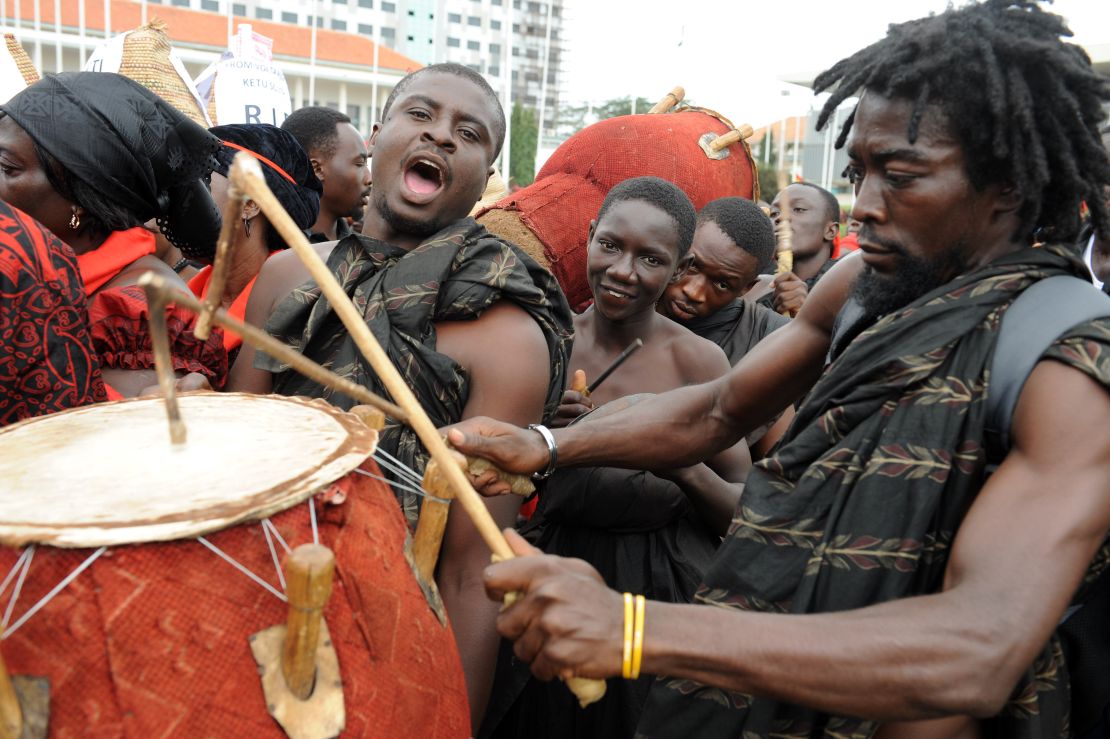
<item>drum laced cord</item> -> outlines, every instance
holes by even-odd
[[[25,548],[0,584],[0,599],[14,580],[14,586],[0,623],[0,641],[8,638],[56,596],[106,551],[108,547],[99,547],[9,627],[10,622],[32,562],[36,547],[33,543]],[[287,554],[292,550],[270,519],[266,518],[260,522],[281,588],[279,590],[203,536],[196,537],[197,541],[283,602],[288,602],[285,594],[286,584],[275,540]],[[358,468],[354,469],[357,473],[383,482],[397,489],[437,500],[443,500],[424,491],[421,478],[401,461],[384,450],[378,449],[373,456],[381,468],[396,479],[392,479]],[[313,543],[319,544],[319,534],[313,497],[309,497],[308,504]]]

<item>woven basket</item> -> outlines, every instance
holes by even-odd
[[[195,122],[205,127],[210,125],[192,93],[171,62],[171,47],[164,22],[156,19],[128,33],[124,42],[123,57],[119,73],[145,86]]]
[[[15,62],[19,71],[27,85],[29,86],[40,80],[41,76],[34,66],[33,62],[25,50],[13,34],[8,33],[4,34],[7,51]]]

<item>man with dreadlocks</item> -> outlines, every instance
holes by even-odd
[[[1110,560],[1105,540],[1110,523],[1110,433],[1110,319],[1081,319],[1050,343],[1015,394],[1009,453],[992,459],[985,450],[987,394],[1008,389],[990,371],[1002,318],[1026,288],[1054,275],[1088,275],[1071,248],[1083,200],[1100,234],[1110,227],[1101,193],[1110,169],[1097,132],[1110,91],[1081,50],[1062,41],[1066,25],[1031,1],[992,0],[890,28],[887,37],[819,76],[817,89],[835,88],[821,121],[850,94],[861,98],[839,141],[848,140],[863,255],[846,257],[818,283],[795,321],[770,335],[718,382],[671,391],[595,422],[554,430],[550,447],[535,433],[477,418],[447,431],[455,447],[523,473],[555,463],[661,468],[703,460],[809,390],[778,450],[753,468],[727,535],[691,605],[652,603],[634,609],[584,562],[542,556],[514,537],[519,557],[486,569],[490,597],[521,593],[498,619],[498,628],[538,676],[633,677],[639,670],[659,676],[638,727],[649,737],[962,736],[1059,737],[1088,730],[1068,719],[1073,689],[1057,626]],[[853,312],[864,320],[834,337],[834,313],[843,327]]]

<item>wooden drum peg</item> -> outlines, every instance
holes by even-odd
[[[323,609],[331,593],[336,558],[329,548],[315,544],[305,544],[294,549],[286,558],[284,564],[289,609],[285,639],[282,654],[282,672],[290,692],[300,700],[307,700],[312,695],[316,674],[316,663]]]

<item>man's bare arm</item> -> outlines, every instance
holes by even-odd
[[[538,324],[520,308],[508,302],[491,307],[476,321],[437,324],[437,349],[468,369],[470,383],[469,394],[463,417],[485,414],[519,425],[541,421],[551,370],[548,348]],[[475,732],[484,713],[494,673],[499,639],[493,626],[499,606],[485,599],[481,576],[490,559],[490,551],[463,510],[455,504],[451,508],[436,578],[456,637],[466,677]],[[496,521],[503,527],[513,525],[522,500],[514,495],[485,501]]]
[[[829,345],[834,318],[846,300],[862,263],[857,257],[844,258],[818,282],[798,317],[763,340],[726,375],[717,381],[660,394],[591,424],[581,424],[553,431],[558,447],[560,465],[600,465],[642,469],[665,469],[698,463],[732,445],[805,393],[820,375]],[[489,458],[504,469],[524,473],[537,471],[548,464],[548,451],[539,435],[482,418],[456,426],[450,433],[451,443],[466,453]]]
[[[955,540],[943,592],[838,613],[795,616],[745,612],[702,606],[649,603],[644,653],[644,672],[688,678],[727,689],[769,696],[829,712],[889,721],[922,719],[945,715],[992,716],[998,712],[1059,621],[1089,563],[1110,527],[1110,500],[1105,491],[1110,474],[1110,436],[1103,431],[1110,409],[1110,393],[1082,373],[1050,360],[1040,362],[1025,386],[1014,418],[1014,450],[977,497]],[[591,575],[585,563],[538,556],[513,560],[487,570],[487,587],[494,596],[507,589],[525,589],[541,597],[523,599],[499,618],[499,628],[541,677],[568,671],[593,678],[620,673],[620,598]]]

